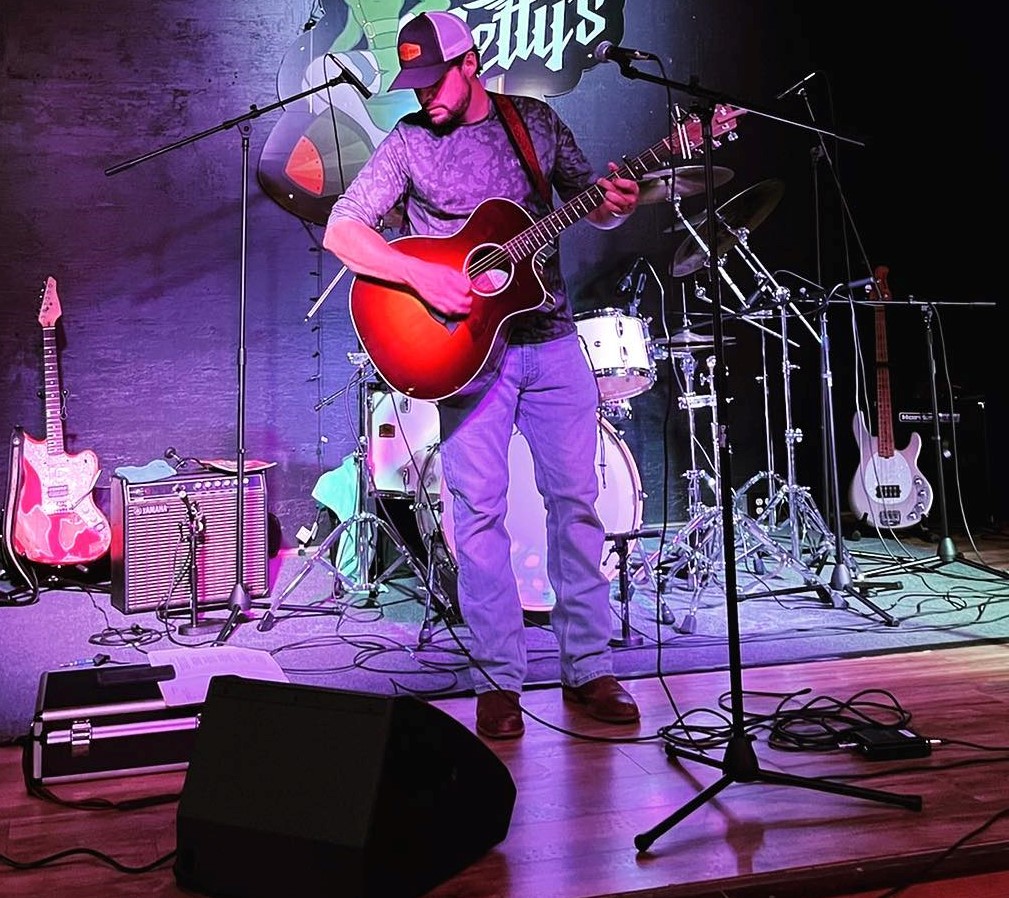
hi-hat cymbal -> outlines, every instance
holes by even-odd
[[[768,179],[751,186],[716,209],[717,229],[716,257],[720,258],[739,241],[736,233],[745,228],[750,233],[763,222],[780,201],[784,191],[784,183],[779,179]],[[681,243],[676,252],[673,262],[673,275],[679,277],[693,273],[704,265],[706,255],[691,235]],[[690,220],[702,238],[706,236],[707,220],[706,214],[698,221]]]
[[[676,167],[674,181],[671,169],[662,169],[644,176],[639,182],[639,205],[672,202],[673,196],[686,197],[700,194],[705,191],[705,178],[704,167],[700,165]],[[728,182],[735,174],[730,168],[715,166],[713,170],[713,181],[716,188]]]

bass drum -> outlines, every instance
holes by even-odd
[[[555,594],[547,577],[545,507],[535,485],[531,452],[523,435],[516,429],[513,433],[509,448],[509,470],[508,509],[505,521],[512,540],[511,560],[523,609],[535,612],[550,611],[555,601]],[[628,448],[610,423],[600,419],[595,464],[600,487],[596,507],[606,533],[632,531],[640,527],[643,508],[643,497],[638,469]],[[446,548],[451,557],[454,571],[455,548],[452,497],[443,481],[439,445],[433,445],[428,451],[421,469],[422,490],[418,490],[416,510],[418,530],[428,546],[437,522],[441,522]],[[611,581],[618,573],[618,559],[606,543],[601,570]],[[455,594],[455,584],[450,584],[450,592]]]

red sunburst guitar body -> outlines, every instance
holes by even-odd
[[[15,451],[13,460],[19,463],[17,488],[15,492],[11,547],[17,555],[34,563],[55,566],[91,563],[108,552],[111,542],[111,528],[106,517],[93,501],[93,490],[100,472],[97,456],[89,450],[74,454],[65,452],[62,422],[62,402],[56,352],[55,324],[61,313],[55,280],[48,278],[38,322],[43,326],[43,353],[45,388],[46,438],[41,440],[19,431],[20,452]]]
[[[359,340],[380,374],[395,389],[416,399],[441,400],[463,389],[503,344],[508,320],[521,312],[549,308],[552,299],[539,281],[539,254],[550,250],[561,232],[593,211],[602,203],[603,190],[595,184],[537,222],[524,209],[507,199],[493,198],[480,203],[457,233],[446,237],[407,236],[393,241],[398,250],[412,257],[443,263],[467,274],[472,284],[473,305],[467,317],[455,320],[440,315],[405,287],[363,276],[356,277],[350,289],[350,313]],[[670,157],[694,150],[702,144],[702,123],[692,116],[671,135],[608,176],[637,179],[668,164]],[[713,137],[735,130],[736,118],[746,111],[726,106],[716,106],[710,125]]]

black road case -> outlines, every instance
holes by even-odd
[[[146,663],[48,671],[42,674],[30,734],[30,769],[25,771],[32,782],[46,784],[186,769],[194,743],[202,705],[167,706],[157,683],[175,676],[171,665],[154,667]]]

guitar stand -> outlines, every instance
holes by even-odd
[[[911,558],[897,559],[894,563],[865,572],[866,577],[884,576],[894,572],[914,572],[922,570],[935,571],[951,563],[957,562],[1004,579],[1009,579],[1009,572],[991,567],[981,562],[969,559],[957,550],[949,531],[943,462],[936,379],[936,366],[933,339],[932,320],[935,313],[935,303],[922,302],[921,307],[925,324],[927,363],[929,374],[934,449],[941,531],[935,555],[922,558]],[[951,427],[955,427],[955,423],[951,417]]]

